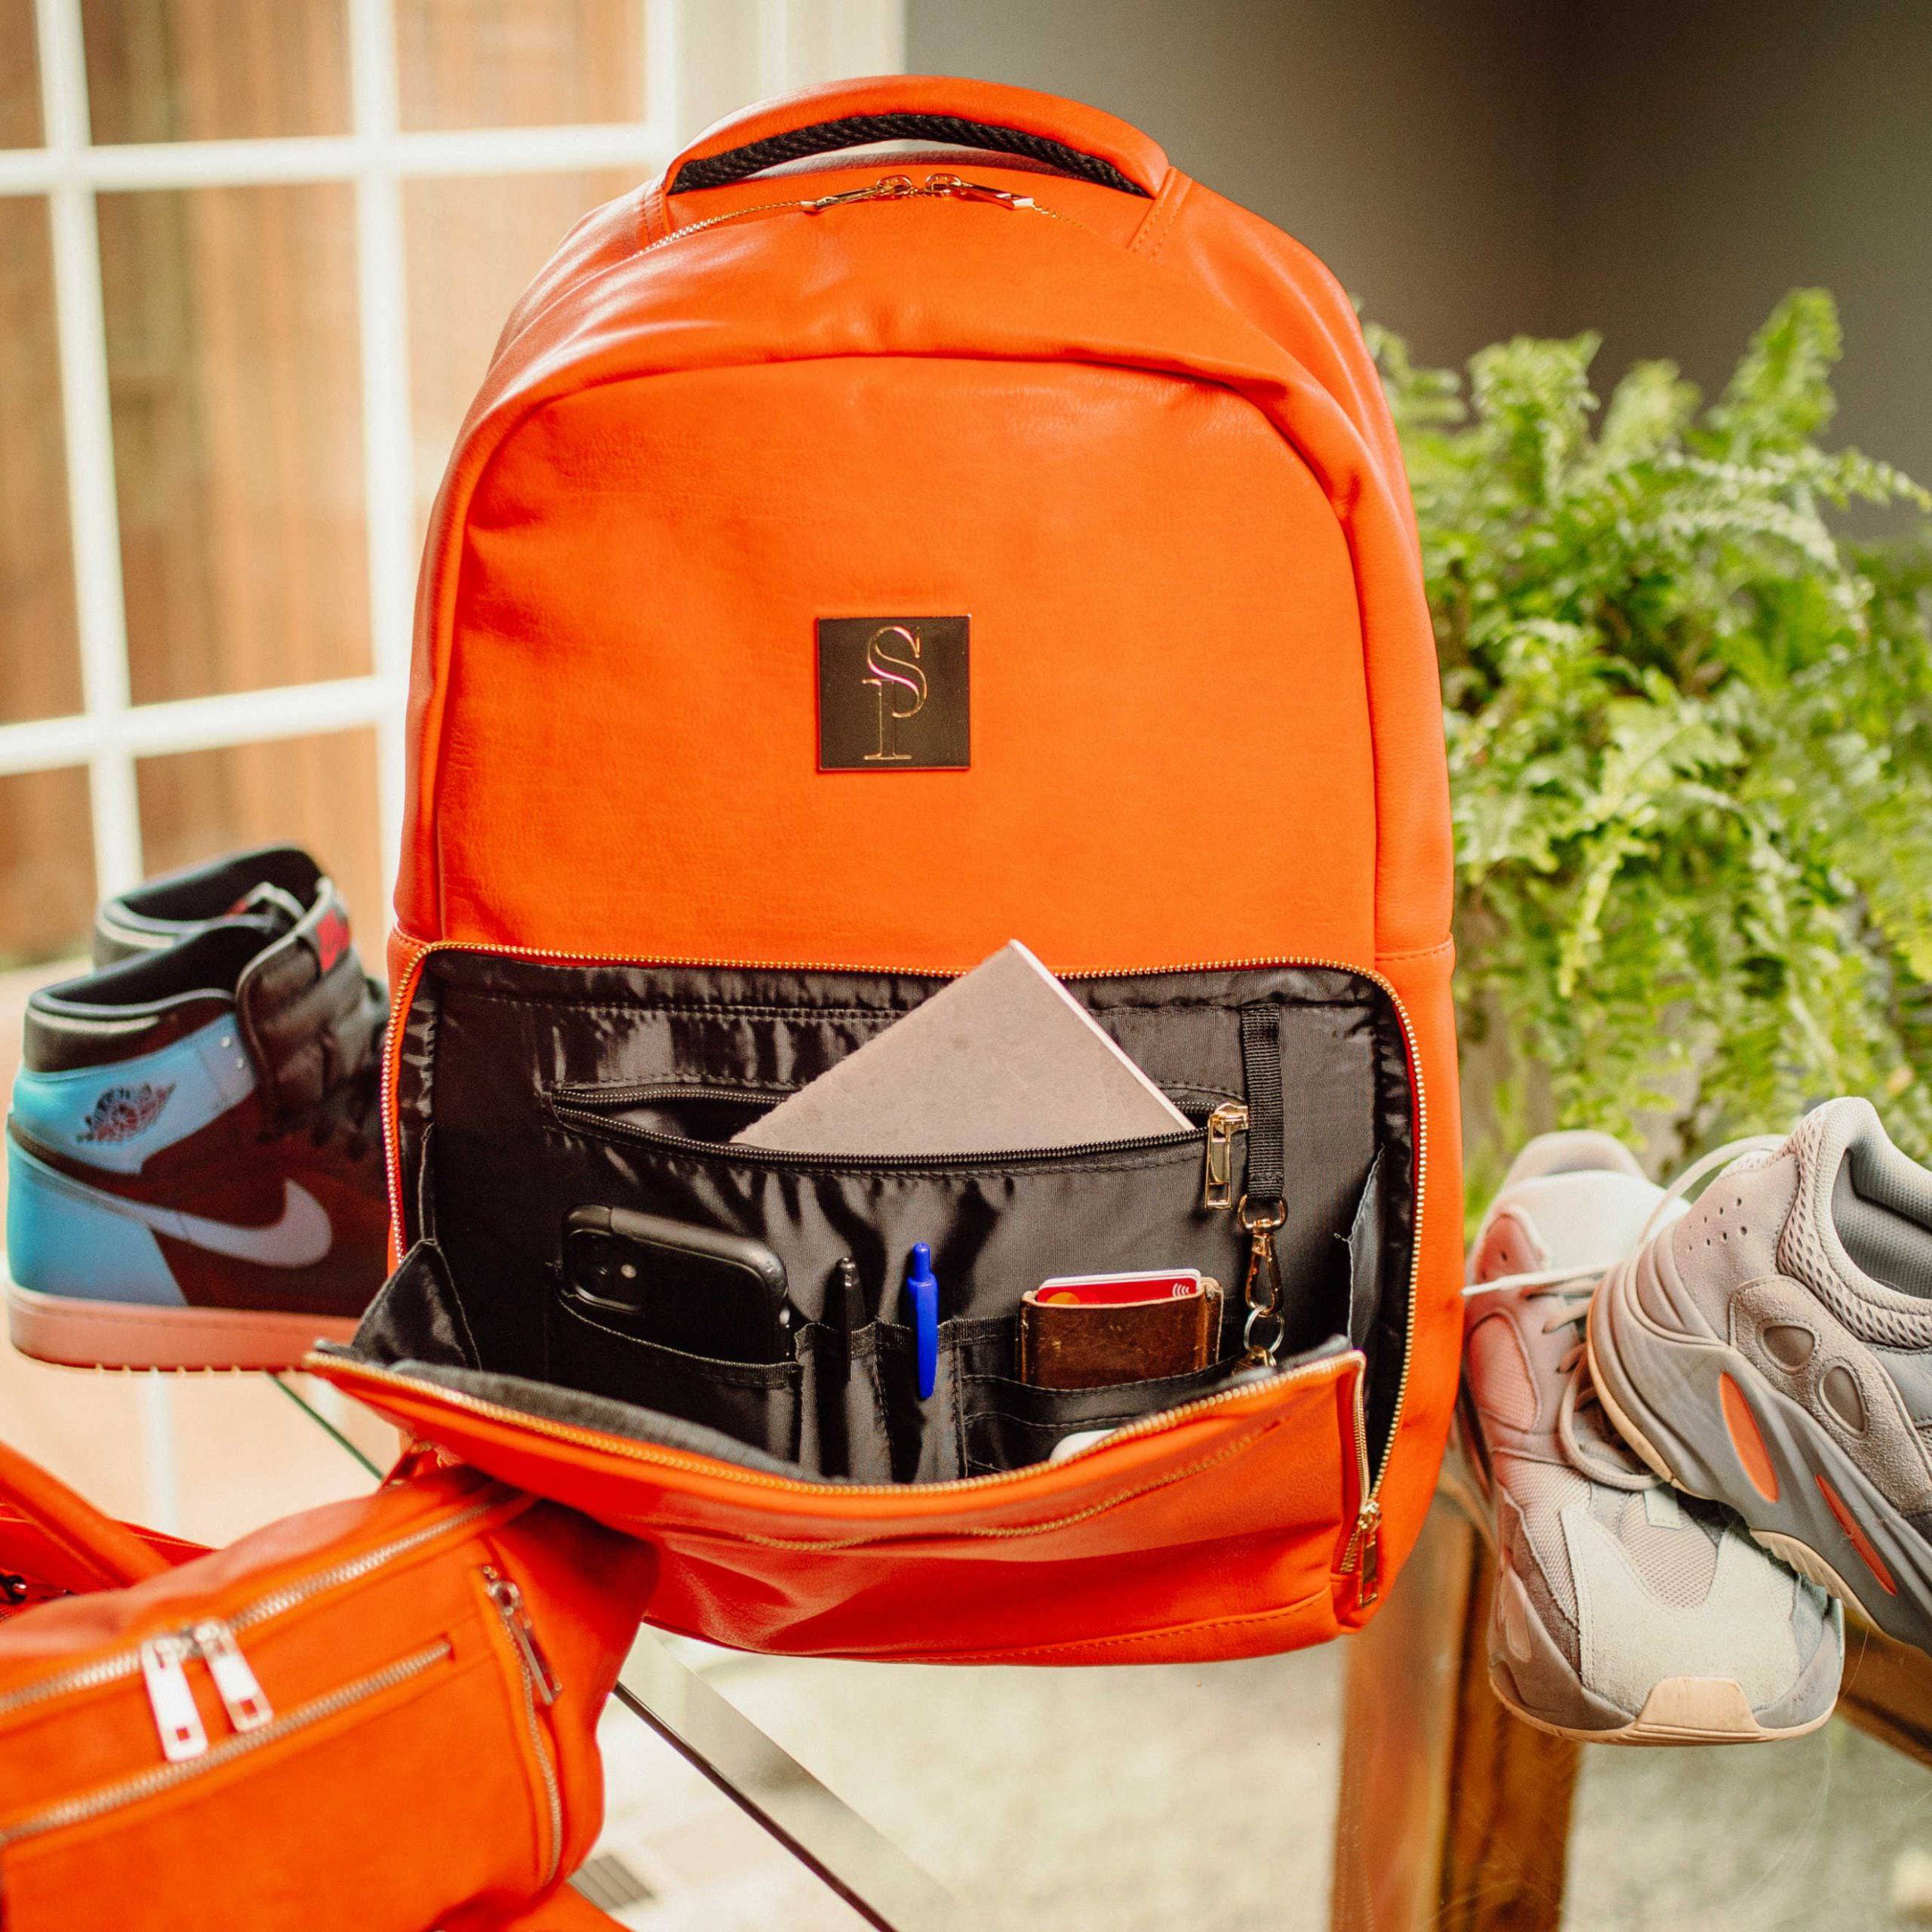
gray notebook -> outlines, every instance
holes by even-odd
[[[1015,940],[903,1017],[736,1137],[740,1143],[774,1151],[862,1155],[1001,1153],[1137,1138],[1188,1129],[1192,1124],[1025,946]]]

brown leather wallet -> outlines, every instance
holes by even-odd
[[[1110,1305],[1041,1301],[1033,1290],[1022,1300],[1018,1326],[1018,1371],[1020,1380],[1041,1388],[1071,1389],[1154,1380],[1205,1367],[1214,1358],[1223,1299],[1219,1284],[1204,1279],[1199,1295]]]

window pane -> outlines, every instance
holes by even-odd
[[[98,143],[144,142],[341,133],[350,125],[344,0],[83,0],[82,17],[93,139]]]
[[[0,966],[13,967],[85,950],[94,909],[95,896],[88,774],[83,768],[0,775]]]
[[[506,317],[517,297],[571,226],[588,210],[636,186],[636,176],[623,170],[485,178],[420,179],[405,183],[404,202],[410,332],[410,378],[418,532],[425,526],[453,441],[486,368]]]
[[[38,197],[0,198],[0,723],[71,713],[80,707],[81,697],[47,204]]]
[[[33,0],[0,0],[0,148],[37,146],[42,140],[35,45]]]
[[[410,130],[618,122],[643,118],[646,99],[643,0],[397,0],[396,13],[401,122]]]
[[[352,190],[334,183],[122,193],[100,197],[100,223],[131,687],[137,703],[361,674],[370,669]]]
[[[703,32],[681,35],[677,50],[679,132],[686,136],[740,109],[773,90],[764,78],[759,8],[741,3],[717,5],[706,9]]]
[[[365,963],[380,966],[389,918],[380,844],[375,734],[369,728],[146,758],[136,768],[145,865],[151,874],[195,863],[239,848],[275,841],[294,841],[312,851],[337,884],[349,904]]]

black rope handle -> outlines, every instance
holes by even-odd
[[[901,112],[851,115],[818,123],[685,162],[669,185],[672,194],[732,184],[781,163],[844,149],[884,141],[921,140],[1020,155],[1106,187],[1143,198],[1149,193],[1111,162],[1048,138],[1005,126],[938,114]]]

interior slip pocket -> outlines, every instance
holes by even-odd
[[[808,1467],[848,1481],[927,1484],[1044,1462],[1066,1434],[1112,1427],[1192,1400],[1238,1368],[1247,1237],[1237,1211],[1244,1153],[1232,1151],[1229,1200],[1211,1207],[1205,1183],[1208,1134],[1204,1123],[1171,1134],[1106,1145],[943,1156],[805,1155],[743,1146],[727,1138],[778,1098],[773,1090],[717,1083],[653,1082],[629,1088],[558,1088],[549,1096],[555,1121],[571,1134],[608,1149],[621,1183],[606,1196],[650,1213],[756,1236],[783,1260],[808,1374],[801,1436]],[[1160,1267],[1192,1268],[1221,1283],[1223,1314],[1208,1364],[1196,1372],[1075,1392],[1036,1389],[1017,1379],[1017,1307],[1023,1294],[1054,1276],[1132,1272]],[[746,1432],[749,1399],[740,1388],[704,1387],[705,1407],[677,1407],[680,1384],[638,1374],[635,1345],[562,1302],[558,1330],[577,1354],[552,1359],[553,1379],[713,1426],[766,1449],[779,1438]],[[930,1246],[943,1306],[934,1388],[922,1398],[902,1288],[915,1241]],[[1294,1354],[1338,1326],[1324,1295],[1300,1295],[1284,1323],[1284,1354]],[[857,1272],[863,1318],[846,1338],[840,1274],[848,1262]]]
[[[602,1198],[648,1212],[752,1236],[770,1245],[785,1264],[792,1303],[804,1321],[826,1321],[837,1303],[839,1269],[848,1260],[857,1269],[866,1317],[888,1326],[905,1326],[903,1287],[914,1244],[928,1244],[948,1320],[1013,1316],[1023,1293],[1053,1276],[1191,1266],[1229,1285],[1238,1281],[1244,1245],[1236,1215],[1203,1205],[1204,1128],[1105,1145],[910,1157],[792,1154],[738,1145],[724,1137],[744,1123],[745,1089],[661,1082],[641,1088],[557,1088],[548,1096],[555,1123],[580,1142],[602,1150]]]
[[[804,1366],[799,1360],[768,1364],[737,1363],[694,1355],[639,1339],[597,1319],[560,1294],[553,1294],[546,1311],[545,1380],[577,1391],[659,1411],[714,1429],[786,1460],[801,1460]]]
[[[1091,1431],[1106,1432],[1193,1401],[1226,1384],[1244,1366],[1238,1357],[1174,1376],[1075,1389],[1046,1389],[1004,1375],[981,1374],[965,1377],[962,1392],[964,1451],[967,1474],[976,1475],[1046,1461],[1068,1436]]]

